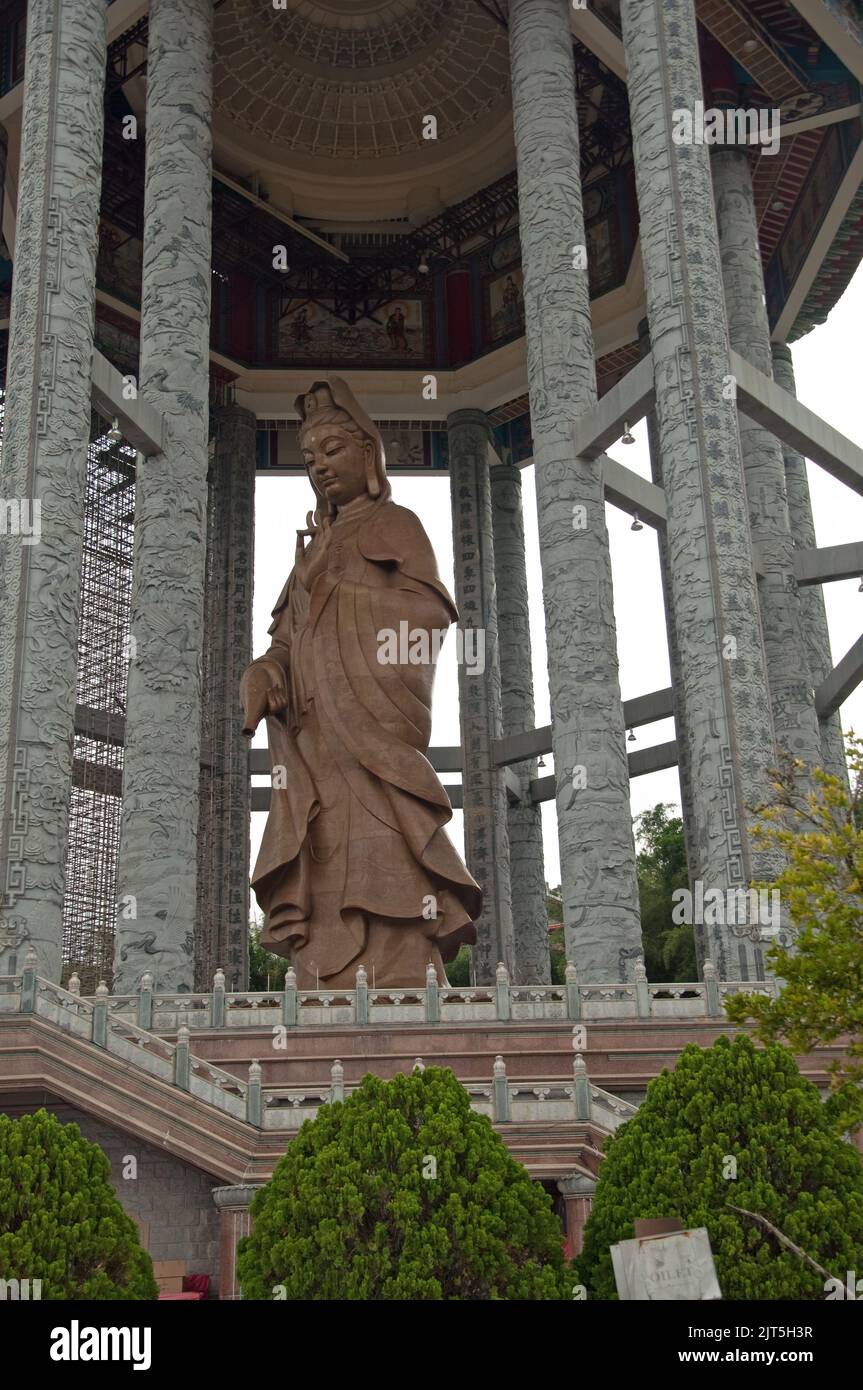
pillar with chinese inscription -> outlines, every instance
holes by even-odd
[[[693,110],[702,99],[697,24],[693,0],[623,0],[621,12],[625,50],[662,472],[668,502],[667,549],[685,707],[685,730],[694,820],[692,877],[709,889],[746,888],[753,879],[772,878],[778,867],[774,855],[756,849],[750,839],[752,810],[769,798],[768,768],[775,760],[775,747],[744,479],[722,286],[722,269],[707,147],[673,139],[673,109]],[[760,926],[713,924],[706,927],[703,943],[721,978],[752,980],[764,974]]]
[[[212,4],[207,0],[152,0],[149,19],[147,94],[147,152],[144,209],[140,394],[165,417],[165,452],[138,461],[131,629],[114,987],[119,993],[136,991],[143,972],[153,973],[160,991],[190,991],[194,986],[194,942],[197,913],[196,843],[199,806],[202,660],[206,561],[211,264]]]
[[[495,763],[495,744],[502,734],[501,683],[489,458],[490,429],[487,417],[478,410],[459,410],[447,419],[456,600],[461,642],[458,672],[463,774],[465,846],[467,864],[483,891],[483,912],[477,924],[477,943],[472,950],[476,983],[492,984],[498,962],[505,963],[512,979],[516,977],[510,881],[505,771]]]
[[[504,737],[534,729],[535,722],[521,474],[519,466],[511,462],[496,462],[490,469],[492,516],[497,603],[502,725]],[[510,771],[521,793],[507,807],[515,968],[515,984],[538,984],[550,982],[547,894],[545,881],[541,810],[530,796],[530,782],[538,776],[535,757],[512,765]]]
[[[783,451],[790,529],[795,547],[800,549],[813,548],[817,545],[808,481],[806,460],[790,445],[782,445]],[[806,646],[810,679],[817,685],[825,679],[832,669],[833,664],[823,591],[821,585],[809,585],[800,590],[803,635]],[[847,785],[848,774],[840,716],[838,711],[819,721],[821,757],[819,762],[823,769]],[[774,381],[792,396],[797,396],[791,350],[786,344],[773,343],[772,348]]]
[[[802,607],[794,570],[794,545],[790,527],[782,446],[772,433],[741,414],[738,423],[747,496],[750,532],[759,560],[758,591],[774,729],[778,744],[809,768],[821,762],[821,742],[802,624]],[[711,163],[730,346],[767,378],[772,377],[772,356],[751,171],[747,149],[714,148]]]
[[[600,463],[574,457],[573,427],[577,418],[596,403],[595,349],[592,334],[572,43],[565,0],[510,0],[509,23],[514,125],[517,162],[529,387],[546,626],[564,922],[568,958],[574,962],[583,982],[630,980],[642,951],[624,723],[620,693],[609,549]]]
[[[60,980],[65,858],[71,789],[87,457],[91,417],[91,374],[94,338],[96,262],[102,168],[107,11],[103,0],[29,0],[10,339],[0,480],[0,781],[0,975],[22,967],[26,949],[36,948],[40,975]]]
[[[223,968],[230,988],[241,989],[248,985],[249,823],[251,804],[248,743],[241,735],[240,680],[252,657],[252,620],[256,419],[252,412],[231,404],[213,412],[213,447],[208,486],[207,557],[201,747],[201,781],[198,838],[198,926],[196,936],[196,987],[208,989],[215,969]]]

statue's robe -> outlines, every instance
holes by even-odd
[[[266,919],[261,943],[275,953],[291,956],[300,988],[353,987],[357,965],[365,965],[370,985],[423,986],[429,962],[445,984],[443,963],[453,958],[462,942],[473,943],[482,895],[443,828],[452,816],[449,800],[428,759],[434,662],[410,662],[410,645],[403,640],[397,653],[380,636],[405,624],[415,652],[424,639],[426,656],[435,651],[433,631],[444,633],[458,614],[438,574],[429,540],[416,514],[386,499],[364,499],[314,535],[311,545],[301,554],[273,612],[271,649],[247,670],[243,685],[262,662],[287,691],[287,716],[267,716],[273,783],[271,806],[252,882]]]

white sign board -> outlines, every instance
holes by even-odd
[[[619,1299],[628,1301],[678,1300],[701,1301],[722,1298],[706,1228],[697,1228],[680,1232],[624,1241],[610,1248]]]

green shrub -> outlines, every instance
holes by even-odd
[[[512,1157],[486,1117],[473,1113],[465,1090],[449,1070],[430,1068],[386,1082],[370,1075],[347,1101],[324,1106],[314,1120],[306,1122],[253,1204],[254,1232],[239,1243],[238,1275],[245,1299],[336,1300],[441,1300],[558,1299],[570,1297],[572,1283],[562,1251],[560,1227],[548,1195]]]
[[[15,1119],[0,1114],[0,1279],[40,1280],[42,1300],[146,1300],[158,1297],[149,1254],[141,1248],[135,1223],[124,1211],[110,1184],[110,1165],[102,1149],[84,1138],[76,1124],[64,1124],[44,1110]]]
[[[790,1052],[777,1044],[758,1051],[747,1036],[721,1037],[711,1049],[686,1046],[673,1073],[665,1071],[650,1084],[642,1107],[608,1142],[577,1268],[590,1297],[616,1298],[609,1246],[634,1235],[635,1218],[678,1217],[687,1228],[704,1226],[708,1230],[723,1297],[740,1300],[825,1298],[824,1279],[762,1227],[730,1209],[729,1203],[766,1218],[807,1254],[844,1283],[847,1270],[863,1271],[863,1164],[857,1151],[836,1135],[815,1086],[802,1077]]]

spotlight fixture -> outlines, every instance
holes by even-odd
[[[120,431],[118,418],[114,418],[110,429],[107,434],[108,441],[113,444],[121,442],[123,437]]]
[[[620,441],[627,446],[635,443],[635,439],[632,433],[628,422],[624,420],[624,431]]]
[[[634,732],[632,728],[630,728],[627,741],[630,742],[635,742],[636,738]]]
[[[426,254],[422,252],[418,266],[418,272],[423,275],[429,274],[429,267]]]
[[[641,522],[637,512],[633,513],[633,520],[631,526],[630,531],[637,532],[643,529],[643,523]]]
[[[546,764],[544,759],[541,755],[538,760],[538,765],[537,763],[538,768],[545,768]]]
[[[758,40],[754,38],[749,38],[742,44],[742,51],[746,53],[753,53],[758,47]]]

